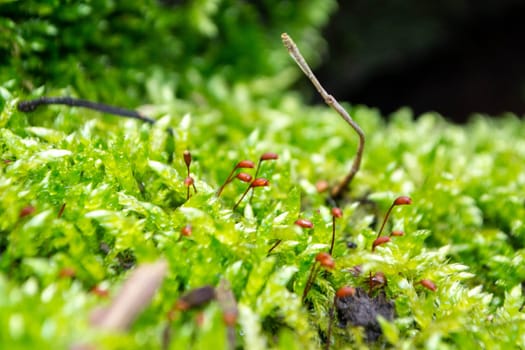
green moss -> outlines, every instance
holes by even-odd
[[[292,11],[287,2],[268,2],[270,22],[273,29],[267,32],[252,5],[235,6],[226,1],[197,1],[176,5],[171,12],[151,2],[126,7],[105,1],[96,14],[90,5],[67,5],[60,14],[53,10],[62,5],[28,5],[27,11],[40,19],[23,18],[12,3],[2,25],[12,33],[1,48],[5,52],[1,75],[13,79],[1,86],[0,143],[0,336],[6,348],[38,348],[67,347],[73,344],[99,344],[104,348],[160,348],[165,326],[172,330],[171,348],[228,346],[225,326],[217,303],[181,314],[169,326],[166,317],[176,300],[190,289],[227,279],[238,302],[237,343],[246,349],[323,347],[335,291],[344,284],[368,289],[368,273],[383,272],[388,280],[383,292],[395,302],[397,316],[393,323],[381,320],[384,336],[375,344],[366,343],[361,329],[333,327],[332,342],[336,348],[379,347],[386,343],[397,348],[506,348],[525,345],[522,284],[525,279],[523,229],[525,180],[521,166],[525,162],[524,123],[511,114],[494,120],[479,115],[463,126],[452,125],[436,113],[414,118],[408,109],[401,109],[385,121],[375,109],[350,105],[349,110],[368,136],[362,168],[355,178],[348,199],[340,203],[344,216],[336,221],[335,270],[319,272],[304,304],[300,301],[316,253],[328,250],[332,231],[330,207],[326,205],[326,193],[317,193],[315,184],[322,179],[334,184],[348,171],[357,143],[350,129],[328,108],[306,106],[298,95],[286,91],[294,76],[278,34],[295,13],[299,17],[289,24],[298,31],[307,52],[318,46],[319,34],[306,41],[307,24],[320,26],[334,2],[316,1]],[[106,302],[90,291],[97,284],[114,295],[128,275],[129,266],[162,258],[169,262],[169,273],[153,301],[125,333],[111,333],[88,326],[90,311]],[[142,107],[142,111],[158,120],[153,126],[74,108],[48,107],[26,115],[15,109],[27,78],[46,87],[32,91],[34,95],[72,91],[84,97],[115,95],[115,101],[128,101],[128,108],[145,102],[132,91],[143,89],[154,104]],[[251,201],[247,197],[236,210],[231,210],[247,185],[233,180],[218,199],[214,194],[234,165],[245,158],[256,162],[262,153],[277,152],[280,159],[263,163],[259,174],[271,182],[268,188],[257,188]],[[87,71],[61,74],[71,61],[56,55],[52,72],[31,68],[32,53],[66,51],[80,61],[93,58],[85,43],[91,43],[124,66],[112,65],[103,80],[97,62]],[[414,204],[394,209],[386,230],[401,229],[406,234],[370,251],[385,211],[398,195],[411,195]],[[174,36],[174,45],[191,48],[177,56],[168,49],[165,59],[188,60],[170,74],[166,64],[150,61],[152,50]],[[100,25],[128,28],[101,41],[99,33],[86,27],[93,15],[100,16]],[[188,201],[185,183],[186,169],[182,155],[187,148],[192,154],[191,172],[197,190]],[[52,29],[73,20],[78,39],[61,42],[51,40],[60,32]],[[152,41],[138,43],[139,56],[126,57],[125,50],[142,37]],[[303,229],[293,223],[300,217],[313,221],[314,229]],[[438,291],[432,292],[418,283],[425,278],[434,281]],[[141,71],[139,83],[127,90],[133,72]],[[232,56],[240,59],[238,66],[222,67]],[[182,236],[181,229],[190,223],[191,237]],[[248,27],[244,37],[235,26],[246,23]],[[60,272],[67,268],[75,270],[74,279]],[[21,56],[15,56],[14,45],[22,45]],[[168,18],[186,18],[184,26]],[[350,273],[360,265],[361,276]],[[31,206],[35,212],[20,215]],[[147,75],[154,65],[158,73]],[[214,42],[204,49],[208,37]],[[348,249],[349,240],[358,247]],[[278,239],[281,243],[268,253]],[[324,11],[313,11],[322,4]]]

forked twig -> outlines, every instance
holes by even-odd
[[[359,137],[359,143],[355,158],[349,173],[344,177],[342,181],[331,190],[331,196],[334,198],[341,198],[344,192],[360,168],[365,142],[365,136],[362,130],[335,98],[326,91],[315,76],[296,45],[288,34],[284,33],[281,36],[283,43],[296,63],[312,83],[326,103],[328,105],[332,108],[352,127]]]

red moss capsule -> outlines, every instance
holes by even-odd
[[[60,270],[59,275],[60,278],[69,278],[74,277],[76,273],[75,269],[74,269],[70,267],[65,267]]]
[[[100,297],[105,298],[109,296],[109,292],[108,290],[103,288],[98,285],[96,285],[89,291],[94,294]]]
[[[328,182],[324,180],[321,180],[317,182],[315,186],[318,193],[321,193],[326,191],[327,189],[328,191],[329,186]]]
[[[331,255],[325,252],[321,252],[317,254],[315,260],[319,262],[323,260],[330,259],[331,259]]]
[[[390,237],[386,236],[382,236],[374,240],[372,248],[372,251],[374,251],[377,246],[387,243],[391,241]]]
[[[189,176],[185,178],[184,183],[185,186],[188,187],[192,186],[194,183],[194,181],[192,177]]]
[[[321,266],[322,266],[327,269],[334,269],[335,267],[335,262],[332,257],[331,257],[324,260],[320,261]]]
[[[437,290],[437,287],[433,281],[426,279],[424,279],[419,282],[422,286],[431,291],[434,292]]]
[[[226,325],[226,326],[231,327],[235,326],[235,325],[237,321],[237,316],[238,318],[237,312],[233,311],[225,311],[223,314],[223,320]]]
[[[264,187],[269,185],[269,181],[267,179],[263,178],[257,178],[251,183],[250,187]]]
[[[240,180],[247,183],[251,182],[252,178],[253,177],[249,174],[242,172],[236,175],[236,177]]]
[[[184,161],[188,169],[191,163],[192,159],[191,153],[187,150],[186,149],[183,153]]]
[[[412,201],[410,197],[406,196],[401,196],[397,198],[396,198],[393,204],[397,206],[398,205],[408,205],[412,204]]]
[[[321,266],[326,267],[324,268],[332,269],[335,267],[335,263],[331,255],[325,252],[322,252],[317,254],[315,260],[321,264]]]
[[[399,236],[404,236],[404,231],[400,230],[395,230],[390,233],[390,236],[401,237]]]
[[[264,153],[260,158],[261,161],[272,160],[278,159],[278,155],[276,153],[268,152],[266,153]]]
[[[333,270],[331,269],[335,268],[335,263],[334,259],[331,258],[326,260],[321,261],[321,266],[322,266],[326,269]]]
[[[32,214],[36,211],[36,208],[34,206],[30,205],[29,205],[27,206],[26,206],[20,210],[19,215],[20,218],[26,217]]]
[[[300,218],[295,221],[295,225],[299,226],[303,228],[313,228],[314,226],[312,222],[306,219]]]
[[[341,218],[343,214],[341,209],[337,207],[333,207],[335,208],[332,208],[331,213],[332,211],[332,216],[336,218]]]
[[[191,236],[192,234],[192,226],[190,224],[186,224],[181,230],[181,235],[187,237]]]
[[[336,295],[337,298],[343,298],[351,296],[354,296],[356,292],[355,289],[355,288],[348,286],[343,286],[337,290]]]
[[[240,161],[236,166],[236,168],[253,168],[255,167],[255,163],[249,160],[242,160],[244,161]]]

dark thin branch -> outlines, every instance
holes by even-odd
[[[101,112],[139,120],[150,124],[154,124],[155,120],[142,115],[136,111],[122,108],[101,103],[69,97],[41,97],[36,99],[18,102],[18,110],[22,112],[32,112],[42,105],[53,105],[51,104],[65,105],[75,107],[83,107]]]
[[[350,171],[344,179],[336,186],[331,191],[331,196],[336,199],[342,197],[344,192],[347,188],[360,167],[363,152],[365,143],[365,136],[362,130],[335,98],[326,91],[315,76],[294,42],[288,34],[282,33],[281,37],[285,46],[296,63],[312,83],[326,103],[328,105],[332,108],[352,127],[359,137],[359,144],[353,164]]]

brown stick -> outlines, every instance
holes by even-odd
[[[281,36],[283,43],[296,63],[312,83],[326,103],[328,105],[332,108],[352,127],[359,137],[359,143],[355,158],[349,173],[344,177],[342,181],[331,190],[331,196],[334,198],[342,198],[343,193],[351,182],[353,178],[360,168],[365,142],[365,136],[362,130],[335,98],[326,91],[315,76],[296,45],[288,34],[284,33]]]
[[[136,268],[121,288],[108,307],[104,309],[97,309],[91,316],[91,324],[100,328],[114,331],[124,330],[128,329],[137,316],[151,301],[156,291],[161,284],[169,266],[165,260],[160,260],[151,264],[143,264]]]

